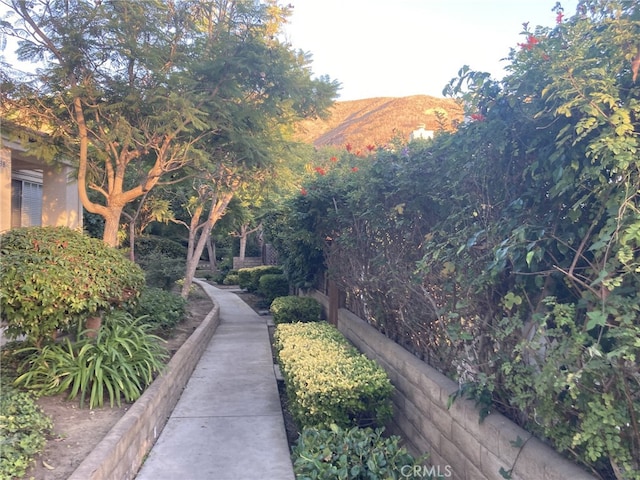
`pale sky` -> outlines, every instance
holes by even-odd
[[[524,39],[520,34],[523,22],[529,22],[532,29],[537,25],[554,27],[557,15],[551,11],[557,0],[291,0],[293,13],[286,28],[286,37],[295,49],[300,49],[312,55],[312,69],[315,75],[326,75],[342,84],[339,101],[378,97],[399,97],[422,94],[441,97],[443,89],[463,65],[469,65],[474,70],[489,71],[496,80],[503,77],[504,57]],[[573,16],[577,0],[564,0],[565,17]]]

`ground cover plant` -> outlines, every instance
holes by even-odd
[[[396,436],[383,436],[384,429],[378,429],[354,427],[344,429],[334,424],[324,428],[309,427],[304,429],[292,451],[294,471],[298,480],[316,479],[321,480],[392,480],[404,478],[433,478],[421,468],[421,463],[425,458],[416,459],[408,453],[406,449],[399,444],[400,438]]]
[[[329,158],[307,180],[302,191],[265,223],[267,236],[284,260],[285,272],[297,287],[329,278],[343,291],[347,307],[412,352],[460,383],[462,393],[478,400],[485,414],[497,409],[603,478],[640,479],[640,366],[640,275],[640,86],[639,11],[636,2],[609,0],[582,0],[573,16],[555,6],[556,24],[553,28],[525,27],[522,42],[511,51],[507,76],[499,82],[463,67],[445,91],[464,103],[468,118],[455,133],[439,132],[432,141],[391,142],[364,160],[345,150],[333,163]]]
[[[28,393],[15,388],[3,378],[0,385],[0,445],[2,453],[0,460],[0,477],[4,479],[23,478],[31,462],[32,457],[41,451],[44,447],[47,433],[52,429],[51,420],[39,409],[33,396]]]

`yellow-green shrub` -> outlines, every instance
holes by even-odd
[[[390,398],[393,388],[384,370],[374,361],[359,353],[336,328],[325,322],[283,324],[278,325],[275,334],[275,344],[289,399],[291,412],[299,426],[327,426],[333,423],[346,428],[352,426],[379,426],[391,417],[392,409]]]

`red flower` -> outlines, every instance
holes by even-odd
[[[373,151],[375,149],[375,145],[367,145],[367,147],[366,147],[369,152]]]
[[[352,148],[352,145],[349,143],[345,145],[346,150],[349,152],[351,152]]]
[[[321,167],[315,167],[315,170],[319,175],[324,176],[326,173],[325,169]]]
[[[303,186],[300,191],[300,193],[302,196],[306,196],[308,192],[307,191]]]
[[[471,114],[470,118],[474,121],[484,121],[486,117],[483,114],[479,113],[473,113],[475,114]]]
[[[517,45],[526,50],[531,50],[535,45],[539,43],[539,39],[532,35],[527,36],[527,43],[524,44],[520,43]]]
[[[563,17],[564,17],[564,13],[562,11],[558,11],[556,18],[556,23],[558,24],[562,23]]]
[[[355,167],[355,166],[351,168],[352,173],[353,172],[357,172],[358,171],[358,167]]]
[[[330,159],[330,161],[335,163],[336,162],[338,161],[337,157],[333,156]]]

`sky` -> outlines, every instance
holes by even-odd
[[[285,29],[285,37],[295,48],[310,53],[312,57],[311,67],[315,76],[326,75],[342,84],[338,100],[343,101],[379,97],[400,97],[421,94],[442,97],[442,90],[465,64],[474,70],[490,72],[495,79],[503,78],[506,62],[502,61],[517,44],[525,41],[521,34],[524,22],[528,22],[532,28],[538,25],[551,27],[555,25],[556,15],[552,10],[557,0],[292,0],[293,12]],[[562,5],[568,18],[575,13],[577,0],[563,0]]]

